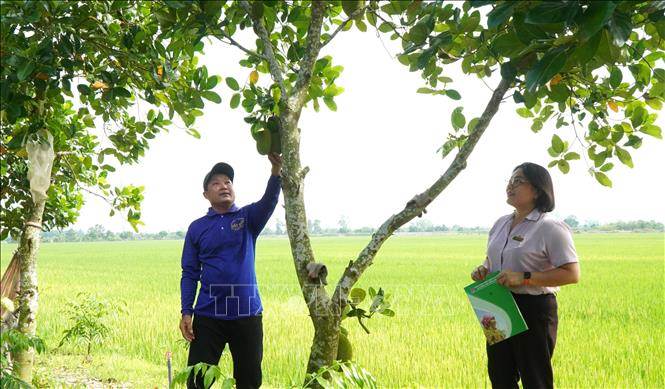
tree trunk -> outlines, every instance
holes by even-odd
[[[337,355],[341,318],[339,313],[336,314],[331,312],[329,316],[313,318],[315,332],[310,351],[310,355],[307,368],[307,374],[314,373],[322,367],[329,366],[335,361]]]
[[[251,11],[251,6],[248,0],[241,0],[240,5],[253,21],[253,29],[263,43],[262,54],[268,62],[272,78],[279,86],[284,97],[280,102],[280,118],[281,128],[280,135],[283,153],[282,185],[285,202],[286,225],[296,272],[303,296],[306,302],[315,331],[307,371],[311,373],[322,367],[332,364],[336,356],[339,332],[341,312],[339,305],[331,303],[329,296],[320,281],[309,280],[307,265],[316,261],[310,242],[304,200],[304,178],[309,168],[302,168],[299,154],[300,134],[298,123],[301,111],[306,99],[314,65],[321,48],[321,29],[325,12],[328,2],[320,1],[311,2],[311,21],[308,29],[304,54],[299,64],[298,76],[290,92],[285,87],[282,71],[276,58],[269,35],[261,18]]]
[[[304,178],[308,168],[301,169],[299,150],[300,136],[297,126],[299,114],[288,110],[282,117],[283,123],[282,143],[288,146],[284,148],[283,191],[285,201],[286,225],[298,280],[314,327],[314,334],[306,373],[311,373],[334,362],[336,356],[341,317],[341,310],[330,305],[330,300],[324,287],[320,282],[309,280],[308,275],[307,265],[315,260],[309,237],[307,220],[304,201]]]
[[[46,130],[42,130],[26,144],[29,164],[28,175],[32,200],[32,205],[29,216],[24,228],[17,254],[20,264],[20,290],[18,296],[18,329],[23,334],[33,338],[36,334],[36,317],[38,305],[38,297],[36,261],[39,248],[42,226],[42,220],[47,196],[46,192],[50,186],[51,174],[54,159],[53,136]],[[14,355],[14,371],[19,378],[28,383],[32,382],[32,374],[35,350],[31,348],[19,352]],[[43,113],[40,108],[39,115]]]
[[[39,248],[41,232],[41,225],[45,204],[45,199],[34,204],[28,221],[21,236],[18,254],[20,261],[20,290],[18,296],[18,307],[19,313],[18,328],[21,333],[30,336],[36,336],[36,317],[38,305],[37,271],[36,266],[37,255]],[[30,383],[32,378],[34,359],[34,348],[18,352],[14,356],[14,371],[17,376],[24,381]]]

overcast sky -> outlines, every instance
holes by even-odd
[[[398,44],[372,32],[349,31],[338,35],[332,43],[324,48],[322,55],[333,55],[333,64],[345,66],[337,85],[346,89],[336,100],[339,111],[330,113],[324,105],[318,113],[310,106],[304,109],[300,121],[302,132],[301,156],[303,164],[311,167],[304,186],[308,219],[320,219],[323,226],[334,227],[343,216],[352,228],[364,226],[377,227],[388,217],[401,209],[413,195],[423,190],[445,171],[452,158],[442,159],[436,152],[451,128],[449,115],[456,106],[463,106],[467,120],[480,115],[491,93],[482,82],[453,68],[446,70],[455,81],[452,87],[461,92],[463,100],[455,101],[445,97],[417,94],[416,89],[424,85],[418,73],[411,73],[393,57],[399,50]],[[209,205],[202,195],[202,178],[215,162],[226,161],[235,168],[236,201],[240,206],[257,200],[263,193],[270,169],[267,158],[258,154],[247,124],[243,122],[244,109],[229,109],[230,90],[222,83],[215,89],[224,99],[220,105],[208,104],[196,125],[203,138],[195,139],[176,127],[156,139],[140,165],[119,168],[111,182],[115,184],[140,184],[145,186],[142,218],[145,232],[185,230],[191,221],[203,215]],[[551,160],[546,151],[554,128],[551,122],[537,135],[530,130],[531,121],[517,116],[512,98],[502,105],[468,161],[468,166],[429,208],[426,218],[436,225],[489,226],[500,216],[513,210],[505,203],[505,184],[515,166],[528,160],[545,166]],[[646,135],[642,147],[633,154],[634,170],[620,164],[610,172],[613,188],[602,187],[587,172],[589,161],[573,161],[571,173],[564,175],[552,168],[556,200],[555,216],[576,215],[580,221],[608,222],[617,220],[650,219],[665,221],[663,170],[665,159],[665,143]],[[237,65],[241,51],[216,42],[206,48],[202,61],[211,73],[246,81],[250,70]],[[86,229],[96,223],[114,231],[131,230],[122,216],[109,217],[108,205],[89,195],[75,228]],[[268,226],[274,228],[276,218],[284,220],[283,197]],[[572,128],[562,128],[556,133],[573,144],[575,136]],[[262,75],[259,84],[269,85],[268,75]],[[571,150],[587,155],[578,143]],[[499,82],[488,81],[493,87]],[[661,116],[659,126],[665,125]]]

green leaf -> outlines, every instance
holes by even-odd
[[[337,106],[334,100],[330,97],[323,97],[323,100],[325,104],[331,111],[335,111],[337,110]]]
[[[621,83],[622,79],[623,76],[621,71],[618,67],[614,66],[613,65],[610,71],[610,75],[609,82],[611,87],[615,89],[618,88]]]
[[[464,128],[465,124],[466,124],[466,120],[462,112],[463,108],[464,107],[458,107],[453,110],[453,111],[451,115],[451,122],[453,126],[455,129],[459,129]]]
[[[211,91],[207,90],[209,91],[205,91],[201,92],[201,96],[206,99],[215,103],[219,104],[222,100],[220,96],[215,92]]]
[[[587,41],[578,46],[575,50],[574,55],[577,59],[578,63],[583,66],[586,66],[597,53],[600,46],[601,39],[603,38],[602,32],[598,32]]]
[[[567,50],[560,48],[555,48],[544,55],[542,59],[526,74],[526,88],[528,91],[535,92],[538,87],[545,84],[547,82],[555,75],[561,71],[567,60]]]
[[[542,130],[544,124],[542,120],[538,118],[534,120],[531,127],[531,130],[535,133],[540,132],[538,131]]]
[[[116,22],[112,22],[108,27],[109,32],[114,35],[120,32],[121,28],[120,24]]]
[[[525,107],[521,107],[516,110],[516,111],[518,115],[524,118],[529,118],[534,116],[533,113],[527,108]]]
[[[650,107],[655,110],[660,110],[662,107],[662,101],[658,98],[648,98],[645,100],[646,104]]]
[[[630,169],[634,167],[633,163],[632,158],[629,152],[617,146],[615,148],[615,152],[620,161],[625,165],[630,167]]]
[[[564,159],[569,161],[572,160],[578,160],[581,158],[579,154],[575,152],[570,152],[565,154]]]
[[[350,300],[355,304],[359,304],[364,300],[366,296],[366,292],[364,289],[358,288],[354,288],[350,291],[349,296]]]
[[[81,95],[88,95],[92,93],[92,89],[87,85],[83,84],[79,84],[78,86],[77,84],[77,89]]]
[[[228,87],[235,91],[238,91],[240,88],[238,83],[235,79],[231,77],[228,77],[224,79]]]
[[[517,36],[513,30],[509,30],[509,32],[500,35],[494,39],[491,44],[491,49],[499,55],[510,58],[517,56],[521,52],[527,47],[519,40]]]
[[[384,32],[385,33],[394,31],[392,25],[388,22],[383,22],[378,28],[380,32]]]
[[[19,68],[16,74],[18,81],[22,81],[26,79],[27,77],[31,75],[35,67],[34,63],[29,61],[25,61]]]
[[[435,90],[430,88],[424,87],[422,87],[417,89],[417,93],[424,94],[432,94],[438,92]]]
[[[395,316],[395,312],[393,310],[389,309],[384,309],[379,312],[379,313],[388,317],[393,317]]]
[[[467,126],[469,134],[473,132],[475,129],[479,121],[479,118],[474,118],[470,120]]]
[[[637,63],[639,64],[629,66],[629,69],[634,76],[636,81],[644,85],[649,85],[651,76],[651,71],[649,67],[642,63]]]
[[[559,160],[557,164],[557,165],[559,169],[562,173],[566,174],[570,171],[570,167],[569,163],[565,160]]]
[[[657,80],[661,82],[665,82],[665,69],[660,68],[656,68],[655,70],[654,68],[654,76]]]
[[[535,40],[546,39],[550,36],[541,27],[537,25],[524,22],[523,18],[515,16],[514,19],[514,27],[517,39],[525,45],[531,45]]]
[[[515,7],[516,3],[511,1],[505,1],[505,2],[497,4],[492,11],[487,14],[487,20],[488,28],[494,28],[505,23],[509,19],[513,12],[513,8]]]
[[[661,128],[653,124],[649,124],[642,126],[643,127],[639,130],[642,132],[649,135],[659,139],[662,139],[662,135]]]
[[[565,1],[544,1],[531,8],[528,12],[525,18],[525,23],[536,24],[549,24],[567,22],[573,18],[581,7],[569,3]]]
[[[212,76],[208,78],[206,82],[206,89],[213,89],[218,83],[221,79],[221,77],[219,76]]]
[[[230,107],[233,109],[237,108],[240,102],[241,95],[239,93],[235,93],[232,97],[230,101]]]
[[[551,142],[551,146],[554,151],[558,154],[562,153],[564,151],[565,147],[564,143],[558,135],[554,134],[552,137]]]
[[[552,100],[558,103],[564,102],[570,97],[569,91],[565,84],[561,82],[551,86],[549,95]]]
[[[436,150],[441,152],[441,157],[444,158],[457,146],[457,139],[448,139],[438,150]]]
[[[590,38],[603,28],[611,16],[618,3],[611,1],[592,1],[578,22],[579,28],[578,34],[583,41],[585,41]]]
[[[624,45],[628,39],[633,29],[633,26],[631,22],[631,17],[627,14],[620,11],[615,11],[609,21],[609,29],[613,37],[614,44],[620,47]]]
[[[131,93],[126,89],[121,87],[115,87],[114,89],[113,87],[113,92],[114,96],[119,97],[129,98],[131,97]]]
[[[648,117],[648,113],[646,109],[641,106],[637,106],[633,111],[630,119],[632,124],[633,128],[637,128],[643,124]]]
[[[461,97],[460,93],[456,90],[452,89],[449,89],[445,92],[448,97],[454,100],[460,100],[461,98]]]
[[[208,366],[204,376],[204,388],[210,388],[214,379],[216,378],[215,375],[215,371],[212,366]]]
[[[594,176],[599,183],[604,186],[608,187],[612,187],[612,182],[609,178],[608,176],[601,172],[593,172]]]
[[[607,163],[600,167],[600,171],[605,172],[609,171],[610,170],[614,167],[614,164],[612,163]]]
[[[193,128],[187,128],[186,131],[188,134],[198,139],[202,138],[201,137],[200,133],[196,130]]]

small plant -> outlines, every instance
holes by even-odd
[[[16,353],[26,350],[33,347],[37,353],[43,353],[45,350],[45,345],[42,339],[38,337],[28,336],[15,329],[10,330],[4,331],[0,334],[0,388],[15,389],[31,388],[31,385],[12,374],[12,364],[7,354]]]
[[[353,317],[357,318],[359,324],[367,334],[371,333],[363,321],[365,319],[371,319],[377,313],[390,317],[394,316],[395,312],[390,309],[389,294],[385,294],[380,287],[378,293],[374,288],[370,287],[367,292],[361,288],[355,288],[351,290],[347,304],[342,314],[342,320]],[[348,330],[340,325],[340,330],[336,360],[345,361],[350,361],[353,356],[353,350],[352,345],[348,338]],[[365,299],[368,293],[371,299],[371,303],[368,309],[358,307]]]
[[[375,313],[379,313],[389,317],[395,316],[395,312],[390,309],[389,294],[385,294],[381,287],[377,293],[374,288],[370,287],[368,290],[372,302],[368,310],[360,308],[359,305],[365,300],[367,293],[363,288],[355,288],[351,290],[347,304],[342,316],[342,320],[351,317],[356,317],[359,323],[368,335],[370,332],[363,322],[363,319],[370,319]]]
[[[93,344],[100,344],[107,338],[110,333],[110,329],[106,323],[109,317],[116,317],[118,313],[125,311],[124,304],[113,304],[103,299],[100,299],[95,296],[83,293],[77,294],[77,301],[73,301],[69,303],[64,313],[69,315],[69,321],[73,323],[71,327],[63,332],[63,336],[57,348],[68,342],[86,345],[86,356],[85,361],[90,361],[92,348]]]
[[[317,385],[325,389],[352,388],[363,388],[374,389],[377,387],[375,378],[365,369],[349,361],[344,362],[340,361],[336,361],[329,366],[323,367],[306,377],[305,383],[301,386],[296,385],[292,385],[292,389],[307,388]]]
[[[217,366],[201,362],[195,365],[186,367],[175,374],[171,384],[171,388],[187,385],[186,384],[191,374],[195,377],[202,376],[205,389],[211,388],[214,382],[221,382],[221,389],[230,389],[234,388],[235,382],[234,378],[223,377],[221,369]]]

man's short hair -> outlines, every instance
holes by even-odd
[[[228,164],[223,162],[218,162],[220,163],[215,164],[211,170],[207,173],[204,179],[203,184],[204,191],[207,191],[207,187],[213,176],[219,174],[223,174],[227,176],[233,183],[234,177],[234,171],[232,167]]]

